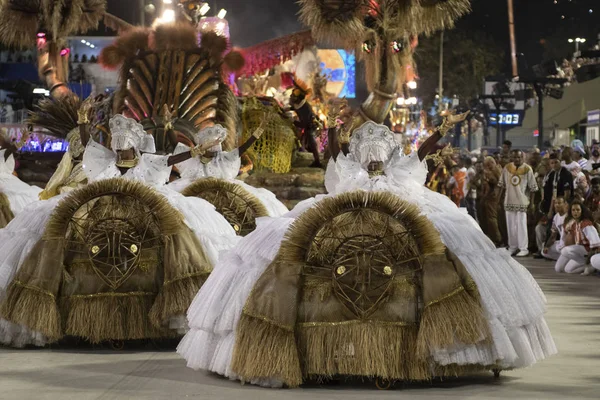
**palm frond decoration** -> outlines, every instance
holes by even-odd
[[[350,49],[355,49],[358,43],[362,42],[369,31],[373,30],[377,31],[382,29],[389,33],[393,31],[397,34],[399,38],[411,35],[430,34],[437,30],[451,28],[455,20],[470,11],[470,0],[299,0],[300,8],[300,20],[312,29],[313,34],[318,40],[341,46]]]
[[[65,139],[70,131],[78,126],[77,122],[78,118],[77,112],[81,105],[81,100],[75,95],[71,93],[59,99],[47,98],[40,100],[28,118],[27,123],[42,127],[49,131],[53,136]]]
[[[100,59],[104,67],[115,68],[120,67],[122,84],[116,94],[113,113],[123,113],[139,121],[155,138],[157,149],[162,152],[172,152],[176,144],[165,132],[161,113],[165,106],[175,115],[174,130],[181,138],[177,140],[193,144],[194,134],[205,127],[218,123],[225,127],[229,134],[222,147],[227,151],[237,147],[237,129],[238,123],[237,100],[222,78],[221,71],[225,46],[216,42],[218,38],[203,33],[202,46],[197,45],[197,33],[191,24],[176,24],[162,26],[154,31],[152,47],[149,42],[150,30],[137,28],[130,30],[116,40],[114,44],[103,49]]]
[[[47,31],[54,39],[65,38],[72,33],[81,33],[97,27],[100,20],[104,15],[106,7],[106,0],[0,0],[0,42],[7,46],[21,48],[35,45],[36,33],[42,30]]]

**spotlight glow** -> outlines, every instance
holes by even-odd
[[[164,10],[161,20],[163,23],[174,22],[175,20],[175,11],[171,9],[168,9]]]
[[[210,5],[209,7],[208,3],[203,3],[203,5],[201,6],[199,11],[201,16],[207,15],[206,14],[210,9]]]

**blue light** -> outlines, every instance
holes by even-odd
[[[349,52],[341,49],[336,50],[321,50],[324,51],[336,51],[339,55],[343,62],[345,68],[335,68],[337,69],[327,68],[324,62],[320,63],[323,73],[327,76],[330,82],[343,82],[343,88],[337,97],[356,98],[356,74],[355,70],[356,66],[356,58],[353,52]]]
[[[51,139],[46,139],[41,143],[37,138],[33,138],[28,140],[24,146],[19,150],[22,152],[64,152],[68,150],[68,142],[64,140],[55,138]]]

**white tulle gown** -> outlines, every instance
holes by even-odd
[[[263,188],[256,188],[236,179],[241,165],[238,149],[228,152],[220,151],[207,163],[203,163],[198,157],[192,158],[176,165],[181,174],[181,178],[167,185],[172,189],[181,192],[196,180],[204,178],[214,178],[223,179],[242,187],[256,197],[265,207],[270,217],[274,217],[281,216],[289,211],[284,204],[279,201],[273,193]],[[190,150],[190,148],[180,143],[177,146],[174,153],[179,154]]]
[[[206,255],[214,266],[217,262],[220,253],[235,246],[239,239],[232,227],[222,215],[216,211],[213,205],[199,198],[186,197],[165,186],[170,176],[171,167],[167,165],[168,156],[161,156],[150,154],[143,154],[135,167],[122,174],[116,165],[117,158],[115,153],[94,141],[90,141],[87,146],[83,158],[84,169],[89,182],[119,177],[143,182],[152,187],[165,197],[173,207],[181,212],[187,225],[195,232],[203,246]],[[61,199],[69,194],[65,193],[45,201],[38,201],[30,205],[28,212],[19,214],[10,224],[0,231],[0,301],[2,301],[8,287],[18,269],[33,247],[43,234],[46,225],[54,209]],[[42,335],[0,318],[0,343],[17,347],[31,344],[42,346],[46,341]],[[182,318],[171,322],[171,329],[184,329]]]
[[[13,215],[17,215],[32,203],[38,200],[38,196],[42,189],[35,186],[29,185],[22,181],[17,177],[13,175],[13,173],[15,166],[15,161],[12,153],[5,161],[5,155],[6,149],[2,149],[0,152],[0,192],[6,196],[9,202]]]
[[[462,262],[477,285],[493,337],[493,343],[467,346],[461,348],[433,350],[431,355],[439,365],[458,364],[499,365],[504,368],[517,368],[529,366],[557,352],[554,342],[544,319],[546,300],[541,290],[529,272],[503,249],[496,249],[494,245],[482,232],[476,222],[446,197],[427,189],[424,185],[427,174],[426,164],[419,161],[417,153],[405,156],[398,147],[385,165],[385,176],[370,178],[365,168],[351,156],[340,155],[336,161],[331,160],[327,168],[326,183],[329,194],[304,201],[281,218],[265,218],[258,221],[257,229],[243,239],[237,247],[223,257],[188,309],[188,323],[191,329],[178,346],[178,351],[187,361],[188,367],[212,371],[233,379],[237,378],[230,367],[235,340],[236,327],[246,300],[255,283],[276,255],[284,235],[294,219],[324,197],[355,190],[388,191],[419,207],[439,231],[443,242]],[[278,386],[279,382],[266,380],[258,383],[267,386]]]

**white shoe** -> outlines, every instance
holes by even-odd
[[[584,272],[580,274],[583,276],[587,276],[593,274],[595,272],[595,268],[594,268],[591,266],[587,266],[584,271]]]
[[[525,257],[529,255],[529,251],[527,250],[523,250],[519,252],[516,255],[516,257]]]

